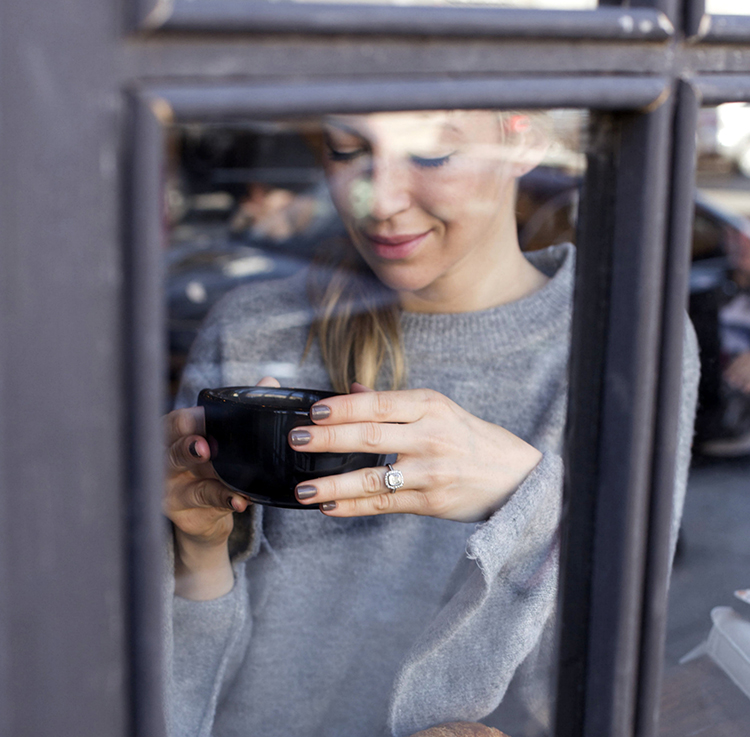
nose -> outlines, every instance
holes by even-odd
[[[403,161],[394,157],[373,157],[370,175],[371,197],[369,216],[378,221],[385,221],[406,210],[410,207],[412,199],[409,170]]]

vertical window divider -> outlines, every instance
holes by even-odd
[[[638,675],[647,547],[647,536],[661,319],[669,171],[669,158],[673,101],[671,97],[650,112],[616,115],[615,148],[598,167],[594,160],[585,193],[610,212],[588,204],[583,211],[574,319],[565,496],[566,536],[563,550],[562,593],[556,737],[632,737],[638,707]],[[615,194],[598,195],[593,188],[600,177],[614,185]],[[611,226],[611,240],[602,244],[599,228],[603,224]],[[593,295],[599,310],[587,303]],[[592,420],[599,432],[586,429]],[[585,564],[585,551],[590,551],[591,560]],[[594,335],[595,348],[586,347]]]
[[[635,733],[638,737],[655,737],[658,733],[658,716],[664,660],[668,598],[668,585],[677,532],[672,526],[679,414],[681,406],[683,351],[690,266],[696,166],[695,132],[698,120],[699,98],[696,90],[688,81],[678,80],[675,88],[676,102],[675,108],[670,189],[669,224],[664,273],[664,292],[661,349],[654,438],[655,453],[653,466],[643,604],[643,615],[638,682],[638,709]]]
[[[164,478],[162,425],[165,360],[164,337],[165,311],[163,302],[162,201],[163,123],[168,122],[169,106],[162,100],[130,93],[126,101],[128,117],[123,166],[125,202],[122,219],[125,281],[125,353],[124,357],[127,405],[127,487],[125,505],[128,519],[127,558],[129,562],[126,624],[131,666],[128,683],[130,710],[130,734],[134,737],[162,737],[166,734],[164,720],[164,649],[171,645],[163,641],[163,591],[165,556],[164,544],[166,528],[162,508]]]

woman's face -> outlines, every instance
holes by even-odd
[[[507,135],[498,114],[487,111],[441,111],[421,113],[386,113],[330,117],[325,123],[326,157],[325,167],[333,200],[357,250],[380,279],[396,291],[418,292],[450,281],[457,272],[479,277],[497,261],[497,252],[511,232],[515,243],[514,179],[528,167],[510,159],[519,152],[504,145]]]

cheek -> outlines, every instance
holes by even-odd
[[[328,190],[334,205],[342,218],[346,216],[348,199],[347,194],[350,185],[347,179],[336,167],[329,165],[324,168]]]
[[[443,222],[454,227],[471,228],[476,220],[494,216],[503,197],[504,188],[508,183],[508,178],[496,167],[483,166],[459,169],[425,181],[420,191],[422,207]]]

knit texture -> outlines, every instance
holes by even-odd
[[[172,734],[180,737],[305,735],[311,737],[406,736],[440,722],[481,720],[498,707],[515,675],[513,694],[522,696],[537,725],[547,718],[544,686],[549,675],[551,631],[557,590],[558,563],[557,546],[563,470],[560,455],[566,411],[568,349],[575,250],[566,244],[527,256],[550,280],[541,290],[517,302],[470,314],[401,314],[410,387],[428,387],[443,393],[474,415],[504,427],[543,451],[542,461],[499,511],[479,526],[406,514],[349,519],[328,518],[316,511],[254,507],[238,516],[231,543],[236,581],[234,589],[221,599],[201,603],[175,598],[172,615],[174,652],[167,697]],[[212,312],[193,348],[177,403],[192,406],[201,387],[255,384],[264,375],[276,376],[283,385],[325,389],[331,386],[315,346],[301,363],[311,317],[302,277],[251,285],[234,291]],[[679,511],[686,477],[697,374],[696,348],[688,343],[676,507]]]

